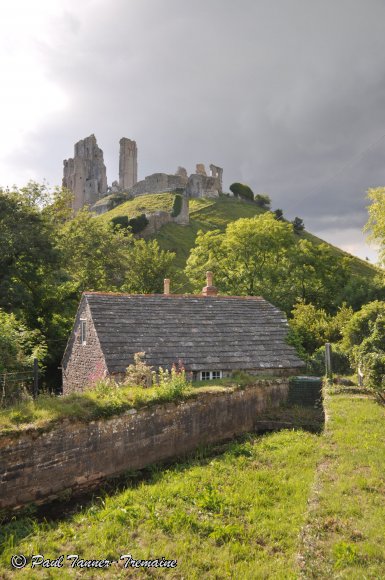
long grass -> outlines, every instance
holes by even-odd
[[[190,461],[164,469],[154,468],[149,479],[135,485],[128,479],[124,490],[97,498],[86,508],[73,515],[54,522],[41,522],[33,514],[2,526],[2,551],[0,562],[5,574],[11,574],[9,562],[12,554],[42,554],[48,558],[55,558],[62,554],[78,554],[83,558],[106,558],[118,561],[121,554],[130,554],[136,559],[168,558],[178,560],[177,569],[167,572],[167,578],[209,579],[236,578],[295,578],[295,557],[298,547],[298,536],[305,516],[309,491],[312,483],[318,455],[318,436],[301,431],[284,431],[263,436],[250,435],[242,440],[223,446],[219,453],[215,450],[202,450]],[[127,571],[114,564],[109,571],[93,572],[91,577],[126,578]],[[60,571],[51,570],[49,578],[73,577],[71,572],[65,567]],[[19,575],[31,578],[41,578],[41,571],[33,572],[29,567]],[[142,577],[166,577],[154,569],[151,574],[142,570]]]
[[[305,531],[301,560],[304,578],[337,578],[376,579],[385,578],[385,410],[365,389],[352,391],[340,387],[336,393],[332,387],[327,394],[326,405],[329,417],[325,434],[321,441],[321,456],[316,485],[311,501],[312,506]]]

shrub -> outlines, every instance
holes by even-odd
[[[283,221],[284,219],[283,214],[283,210],[281,209],[277,209],[273,211],[275,219],[279,221]]]
[[[254,196],[253,192],[249,186],[241,183],[236,182],[231,185],[230,184],[230,189],[231,190],[235,197],[240,197],[244,199],[252,201],[254,200]]]
[[[366,387],[376,391],[385,392],[385,352],[370,352],[363,356],[360,363],[360,368],[363,374]]]
[[[178,194],[174,197],[173,205],[172,209],[171,216],[175,218],[176,217],[180,214],[182,208],[183,200],[182,195]]]
[[[340,346],[332,344],[332,372],[338,374],[351,374],[352,371],[349,359],[346,353],[342,351]],[[308,360],[308,371],[317,375],[325,375],[325,346],[320,346]]]
[[[121,216],[117,216],[113,218],[112,218],[111,222],[112,221],[114,228],[122,228],[127,229],[129,226],[129,221],[128,216],[122,215]]]
[[[134,364],[129,365],[127,368],[125,377],[124,384],[128,386],[141,386],[145,388],[152,386],[154,378],[154,374],[152,368],[144,362],[145,352],[139,352],[134,354]]]
[[[298,234],[306,228],[302,219],[298,217],[295,217],[295,218],[292,222],[294,232],[297,234]]]
[[[134,235],[135,234],[140,233],[147,226],[149,222],[145,214],[144,213],[136,217],[129,219],[128,216],[123,215],[114,217],[111,221],[112,221],[114,228],[130,229]]]
[[[135,234],[139,233],[144,230],[147,225],[148,225],[149,221],[144,213],[140,215],[129,220],[129,225],[131,228],[133,234]]]
[[[256,194],[254,198],[255,203],[261,208],[270,209],[271,200],[269,196],[266,194]]]

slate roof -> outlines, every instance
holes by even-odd
[[[285,342],[288,326],[285,314],[261,297],[243,297],[184,295],[144,295],[85,293],[84,297],[89,305],[92,317],[109,372],[114,373],[124,372],[128,365],[133,362],[133,353],[145,351],[145,362],[156,369],[160,366],[169,368],[180,360],[188,371],[211,370],[238,370],[300,368],[305,364],[297,356],[294,349]]]

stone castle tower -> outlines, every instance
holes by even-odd
[[[127,138],[123,137],[120,141],[119,171],[119,189],[122,191],[126,191],[137,183],[137,149],[136,142]]]
[[[76,143],[74,149],[74,157],[64,161],[63,176],[63,186],[69,189],[73,192],[74,196],[73,209],[77,211],[86,205],[93,205],[102,197],[107,193],[107,183],[106,168],[103,157],[103,152],[98,146],[94,134]]]

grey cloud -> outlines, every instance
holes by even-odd
[[[53,183],[60,183],[62,158],[72,156],[73,142],[94,132],[105,154],[109,182],[117,177],[118,140],[122,135],[136,139],[139,149],[139,171],[141,177],[155,171],[173,171],[180,164],[192,169],[196,162],[214,162],[224,167],[225,186],[236,180],[247,181],[255,191],[269,192],[275,207],[283,207],[287,216],[301,215],[309,227],[332,231],[337,220],[343,229],[349,224],[360,228],[365,221],[365,189],[385,182],[385,140],[358,159],[360,152],[385,133],[385,36],[383,32],[385,6],[381,1],[338,0],[294,0],[260,1],[200,0],[190,3],[173,0],[118,0],[98,2],[90,0],[77,10],[67,7],[60,18],[52,23],[53,35],[39,45],[48,76],[68,93],[71,107],[61,116],[50,120],[33,135],[21,158]]]

